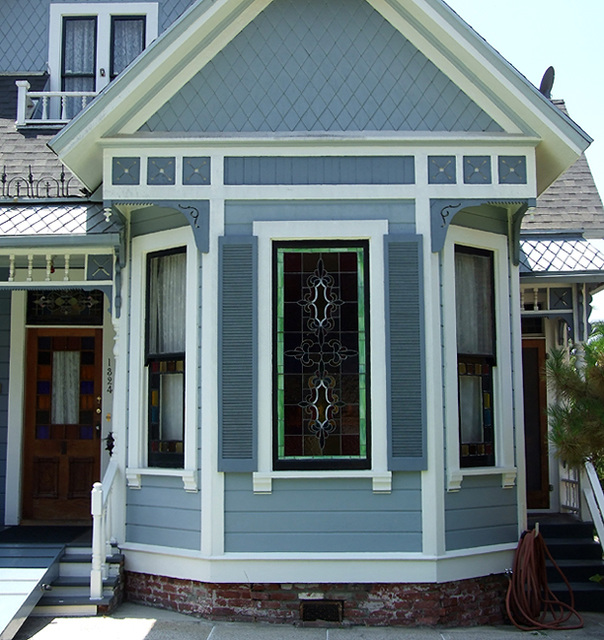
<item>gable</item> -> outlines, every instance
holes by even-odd
[[[503,131],[500,126],[397,30],[364,0],[335,0],[327,3],[322,0],[274,0],[143,125],[141,131],[167,132],[340,131]]]

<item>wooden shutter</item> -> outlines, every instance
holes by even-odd
[[[218,467],[220,471],[252,471],[256,470],[257,424],[257,243],[254,236],[228,236],[220,238],[219,340],[219,460]]]
[[[386,277],[386,326],[388,358],[388,418],[389,464],[391,470],[422,470],[426,468],[426,415],[423,281],[422,274],[423,270],[421,237],[413,235],[390,235],[385,237]]]

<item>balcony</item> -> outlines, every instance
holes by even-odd
[[[17,127],[35,126],[40,127],[60,127],[68,122],[87,106],[90,101],[96,96],[98,92],[84,91],[31,91],[30,83],[26,80],[20,80],[16,82],[17,88],[17,118],[16,123]]]

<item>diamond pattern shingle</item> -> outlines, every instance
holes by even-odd
[[[568,273],[590,271],[604,271],[604,255],[592,244],[583,238],[573,239],[561,239],[527,239],[521,240],[520,261],[520,273],[551,272]]]
[[[48,55],[49,5],[65,2],[73,2],[73,0],[0,0],[0,71],[45,71]],[[160,34],[196,0],[159,0],[159,24],[158,29]],[[87,3],[106,2],[111,0],[87,0]],[[131,2],[141,2],[147,0],[127,0]],[[113,0],[117,4],[121,4],[121,0]]]
[[[88,234],[116,233],[118,229],[114,221],[107,222],[103,213],[103,207],[99,204],[57,204],[53,203],[43,204],[36,204],[0,205],[0,236],[54,235]]]
[[[500,127],[388,22],[364,0],[274,0],[141,128],[154,131],[335,131],[368,130],[501,131]]]

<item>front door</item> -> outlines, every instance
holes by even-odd
[[[59,521],[90,520],[90,493],[93,483],[100,479],[100,463],[102,330],[98,329],[38,328],[28,330],[27,355],[22,514],[22,520]]]
[[[532,509],[550,509],[548,444],[546,402],[546,384],[544,375],[545,355],[545,341],[541,339],[524,339],[522,345],[523,369],[524,411],[525,443],[527,500],[527,508]]]

